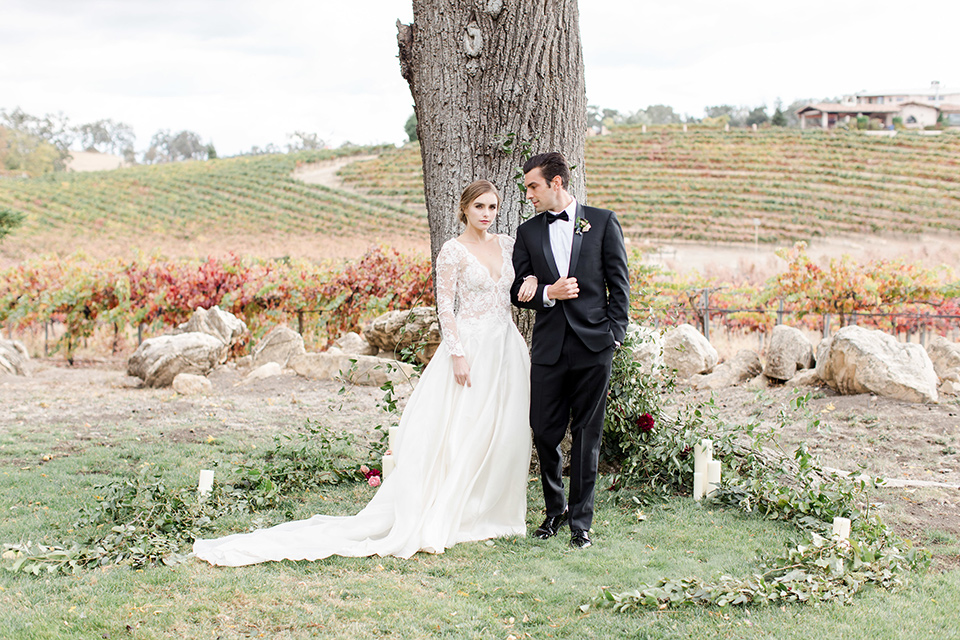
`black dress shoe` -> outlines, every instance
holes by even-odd
[[[570,544],[572,548],[581,549],[592,546],[592,543],[589,537],[587,530],[572,530],[571,540]]]
[[[559,516],[548,516],[540,526],[534,533],[534,537],[545,540],[556,535],[561,527],[568,520],[568,510],[565,509]]]

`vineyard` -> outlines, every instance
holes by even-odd
[[[725,131],[714,128],[661,128],[621,127],[609,135],[587,138],[585,166],[589,204],[616,210],[628,236],[646,239],[722,242],[754,242],[756,233],[760,242],[789,242],[839,234],[960,232],[960,135],[949,132],[936,137],[902,132],[894,137],[876,137],[848,131],[750,130]],[[344,182],[373,196],[391,196],[411,206],[423,206],[422,176],[418,148],[414,145],[400,150],[392,150],[371,161],[351,165],[340,172]]]
[[[421,240],[428,232],[423,212],[386,201],[316,184],[305,184],[292,175],[299,166],[378,149],[343,149],[337,150],[178,163],[87,173],[57,173],[35,179],[0,179],[0,206],[27,215],[24,224],[3,245],[9,256],[17,246],[20,258],[51,251],[63,254],[86,248],[92,243],[103,248],[101,255],[131,254],[131,250],[152,251],[164,238],[168,247],[195,241],[202,248],[213,243],[220,249],[236,246],[244,253],[258,254],[257,239],[267,236],[291,238],[356,238],[364,243],[407,238]]]

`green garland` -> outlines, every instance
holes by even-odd
[[[644,371],[631,357],[638,338],[632,337],[615,359],[605,427],[606,455],[619,461],[621,473],[614,479],[616,488],[632,487],[650,499],[689,494],[693,470],[692,446],[708,436],[714,442],[714,455],[729,472],[720,490],[702,504],[725,506],[794,524],[801,538],[777,556],[761,561],[762,572],[743,578],[721,576],[715,580],[666,578],[622,593],[607,587],[580,609],[608,608],[621,612],[645,608],[661,609],[692,604],[718,606],[791,602],[848,602],[867,583],[891,590],[905,585],[905,573],[928,569],[932,554],[897,537],[869,508],[866,492],[874,483],[826,472],[803,444],[790,456],[778,446],[776,426],[764,429],[757,423],[742,426],[725,424],[715,416],[713,400],[685,407],[672,407],[664,399],[673,382],[664,370]],[[810,396],[795,394],[778,412],[779,427],[796,420],[808,420],[808,429],[819,429],[819,421],[805,408]],[[840,516],[852,519],[852,536],[848,542],[831,538],[833,518]],[[766,402],[763,392],[758,392],[758,402]]]

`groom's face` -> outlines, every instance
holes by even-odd
[[[561,211],[568,203],[562,194],[562,180],[558,175],[550,182],[545,181],[541,168],[537,167],[525,174],[524,181],[526,188],[526,197],[533,205],[537,214],[546,211]]]

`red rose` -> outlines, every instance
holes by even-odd
[[[645,413],[637,419],[636,423],[639,428],[642,432],[651,432],[654,428],[654,420],[650,413]]]

